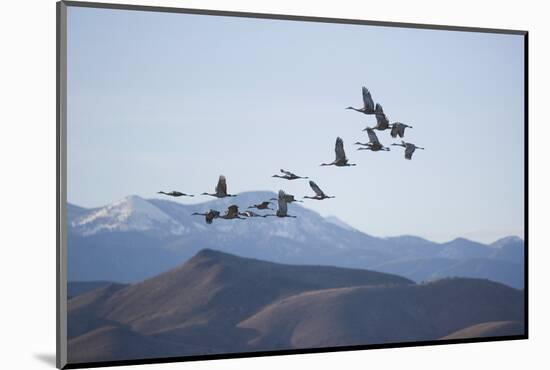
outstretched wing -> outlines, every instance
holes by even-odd
[[[281,215],[286,215],[287,211],[287,202],[285,198],[286,196],[285,192],[283,190],[279,190],[278,199],[278,213],[283,214]]]
[[[229,217],[233,217],[238,215],[238,206],[236,205],[232,205],[230,206],[229,206],[226,212],[226,215]]]
[[[371,95],[369,91],[366,87],[362,87],[362,91],[364,106],[366,109],[371,111],[374,110],[374,103]]]
[[[411,158],[412,160],[412,156],[415,150],[416,149],[414,145],[409,143],[406,143],[405,154],[405,158],[410,160]]]
[[[212,212],[208,212],[210,213],[207,213],[205,217],[207,225],[208,224],[212,224],[213,220],[215,217],[215,216]]]
[[[406,127],[404,124],[400,124],[399,126],[398,135],[401,137],[399,138],[403,138],[404,136],[405,131]]]
[[[377,127],[381,129],[387,129],[389,126],[389,121],[387,117],[384,113],[376,113],[375,115],[377,122]]]
[[[394,124],[392,128],[391,127],[391,131],[390,133],[391,137],[396,138],[399,132],[399,124]]]
[[[215,189],[217,195],[227,195],[227,187],[226,180],[225,176],[221,175],[220,175],[218,183]]]
[[[367,128],[367,133],[369,138],[369,142],[372,144],[380,144],[379,140],[378,139],[376,134],[373,129],[369,128]]]
[[[316,194],[317,196],[322,197],[324,196],[324,193],[315,182],[311,181],[309,181],[309,184],[312,189]]]
[[[285,169],[280,169],[280,172],[288,176],[297,176],[292,173],[292,172],[284,170]]]
[[[207,214],[206,212],[205,216],[207,224],[212,224],[213,219],[219,217],[220,213],[219,211],[213,210],[211,209]]]
[[[335,145],[335,153],[336,161],[346,160],[344,159],[346,158],[344,149],[343,140],[339,137],[337,137]]]

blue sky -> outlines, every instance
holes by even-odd
[[[306,181],[290,182],[269,177],[282,167],[314,179],[325,192],[338,198],[305,204],[324,215],[334,215],[362,231],[378,236],[412,234],[443,242],[461,235],[485,243],[510,234],[523,236],[524,213],[523,98],[523,36],[316,23],[68,7],[68,201],[87,207],[101,206],[133,193],[150,199],[159,190],[179,190],[192,193],[211,192],[220,174],[226,175],[230,193],[252,190],[285,190],[298,196],[312,195]],[[375,101],[382,104],[390,120],[408,123],[415,128],[406,132],[405,140],[427,149],[415,153],[412,161],[405,161],[401,147],[393,147],[391,152],[356,151],[355,141],[367,141],[363,127],[375,125],[374,117],[343,109],[349,105],[360,106],[362,85],[369,87]],[[334,160],[334,142],[337,136],[343,137],[347,155],[356,168],[319,167],[319,163]],[[387,131],[377,133],[381,142],[387,145],[396,142]],[[205,201],[205,197],[195,197],[192,202]]]

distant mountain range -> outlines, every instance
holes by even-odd
[[[84,293],[68,301],[68,351],[69,363],[239,352],[417,341],[478,336],[523,335],[523,292],[488,280],[458,278],[441,280],[418,285],[407,279],[394,275],[372,271],[324,266],[285,265],[236,256],[206,248],[182,265],[142,282],[129,285],[109,284]]]
[[[163,272],[185,261],[203,248],[212,248],[243,256],[290,264],[330,265],[354,268],[364,268],[401,275],[417,282],[455,276],[485,278],[519,288],[523,287],[524,241],[516,237],[509,237],[487,245],[460,238],[447,243],[436,243],[414,236],[382,238],[374,237],[357,230],[335,217],[325,217],[296,203],[289,205],[289,214],[296,215],[297,219],[255,218],[244,220],[216,220],[208,226],[200,216],[190,216],[194,212],[204,212],[211,208],[223,211],[229,204],[237,204],[243,211],[250,205],[276,197],[274,192],[244,192],[233,198],[217,199],[199,204],[187,205],[167,200],[153,199],[146,200],[137,196],[130,196],[104,207],[88,209],[68,204],[68,272],[70,281],[89,281],[102,280],[122,282],[136,282]],[[274,211],[256,211],[262,213]]]

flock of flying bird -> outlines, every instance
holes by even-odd
[[[374,130],[382,131],[390,129],[391,138],[404,137],[406,128],[412,128],[412,126],[399,122],[390,123],[380,104],[375,104],[369,91],[366,87],[362,87],[363,107],[359,108],[350,107],[346,108],[368,115],[375,115],[377,123],[375,127],[368,127],[363,130],[368,134],[369,142],[365,143],[358,142],[354,144],[360,146],[357,150],[386,151],[391,149],[381,144]],[[294,195],[288,194],[279,189],[278,197],[249,206],[248,209],[267,210],[276,210],[270,207],[273,201],[277,201],[278,206],[275,213],[260,214],[250,210],[240,212],[237,205],[230,205],[223,215],[220,211],[212,209],[205,213],[196,212],[191,215],[204,216],[207,224],[212,224],[214,219],[244,219],[252,217],[283,217],[297,218],[288,214],[288,204],[303,201],[295,199]],[[338,136],[335,145],[335,161],[328,163],[322,163],[321,166],[329,166],[333,165],[339,167],[356,166],[356,164],[350,163],[345,153],[343,140]],[[201,194],[218,198],[233,197],[238,195],[227,193],[227,184],[225,176],[220,175],[214,193],[205,192]],[[321,200],[335,197],[326,195],[314,181],[310,180],[309,185],[316,195],[303,197],[304,199]],[[425,149],[401,140],[401,143],[393,143],[392,146],[400,146],[405,148],[405,159],[410,160],[416,149]],[[309,179],[280,168],[281,175],[275,173],[272,177],[288,180]],[[168,192],[160,191],[157,193],[175,197],[187,196],[192,198],[194,195],[174,191]]]

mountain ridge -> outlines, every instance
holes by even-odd
[[[222,210],[230,204],[238,204],[243,210],[250,205],[276,197],[275,192],[262,191],[240,193],[237,197],[211,200],[195,204],[183,204],[164,199],[153,199],[147,200],[137,196],[131,196],[107,206],[88,210],[70,204],[68,243],[69,247],[69,279],[82,281],[103,280],[123,282],[136,282],[165,271],[190,258],[201,249],[213,248],[236,254],[280,263],[328,265],[355,268],[372,268],[401,260],[416,261],[420,259],[432,259],[435,269],[442,258],[451,259],[456,263],[467,260],[503,260],[523,265],[523,241],[512,238],[504,239],[495,247],[460,238],[444,243],[436,243],[420,237],[408,235],[384,238],[374,237],[351,227],[340,220],[336,222],[296,203],[289,204],[289,214],[298,215],[297,219],[253,218],[242,220],[214,220],[213,225],[207,225],[202,216],[192,216],[192,212],[204,212],[211,208]],[[506,263],[491,263],[502,269],[490,277],[496,280],[517,286],[523,283],[521,270],[511,271]],[[407,275],[408,268],[391,272],[421,281],[437,273],[434,269],[421,276],[417,274]],[[466,278],[480,276],[473,261],[469,267],[460,270]],[[256,211],[260,213],[271,213],[274,211]]]

